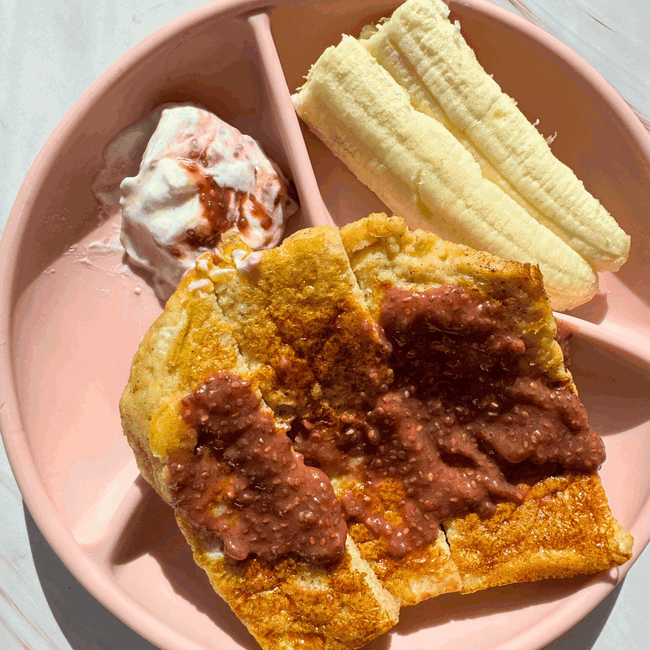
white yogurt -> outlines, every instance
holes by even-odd
[[[258,142],[229,125],[210,112],[191,105],[168,104],[156,111],[150,119],[160,119],[145,149],[137,176],[125,178],[120,184],[122,219],[121,242],[132,264],[152,272],[155,293],[164,300],[173,292],[185,271],[192,267],[200,254],[214,248],[223,232],[236,229],[251,248],[257,250],[273,247],[280,243],[287,219],[299,208],[291,197],[289,183],[279,168],[266,156]],[[120,140],[126,144],[142,133],[144,128],[133,127]],[[111,201],[96,193],[104,206]]]

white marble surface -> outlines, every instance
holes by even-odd
[[[0,7],[0,201],[0,229],[4,225],[21,184],[36,155],[57,124],[82,93],[118,57],[157,28],[205,2],[195,0],[2,0]],[[7,650],[31,649],[88,650],[148,650],[154,647],[129,629],[86,592],[52,551],[24,506],[4,453],[0,448],[0,635],[0,648]],[[562,40],[590,63],[621,93],[647,125],[650,121],[650,10],[649,0],[496,0],[498,4],[521,14]],[[585,619],[544,650],[640,650],[650,647],[646,633],[650,576],[650,554],[647,550],[621,584]]]

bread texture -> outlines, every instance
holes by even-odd
[[[389,629],[397,622],[398,608],[450,591],[468,592],[499,584],[600,571],[630,559],[632,540],[614,520],[596,473],[560,472],[520,486],[524,498],[512,503],[504,498],[490,517],[468,514],[443,520],[437,534],[395,552],[395,531],[407,530],[411,522],[409,485],[397,471],[382,478],[360,470],[369,461],[360,450],[346,455],[341,463],[337,450],[365,449],[358,436],[375,434],[365,425],[374,395],[385,393],[395,380],[391,348],[379,323],[387,292],[393,288],[418,293],[451,286],[497,305],[503,320],[526,344],[520,360],[535,367],[556,384],[576,390],[555,337],[556,326],[538,269],[447,242],[426,231],[410,231],[402,219],[376,214],[340,229],[324,226],[300,231],[274,249],[254,254],[235,233],[226,233],[217,252],[203,256],[185,278],[145,337],[133,361],[131,375],[120,404],[124,430],[146,480],[175,510],[178,524],[214,588],[231,606],[263,648],[356,648]],[[292,446],[328,477],[348,525],[343,556],[323,566],[291,553],[272,562],[253,555],[235,560],[214,535],[196,522],[175,496],[174,463],[197,455],[197,435],[183,415],[183,400],[211,377],[226,372],[248,383],[259,399],[259,410],[272,424],[274,436],[290,436]],[[216,510],[228,499],[226,486],[208,494]]]
[[[631,557],[632,540],[612,516],[600,479],[595,475],[568,475],[547,478],[530,488],[523,503],[517,507],[506,503],[500,505],[495,515],[487,521],[473,515],[445,523],[445,531],[454,561],[457,565],[463,581],[462,593],[469,593],[490,587],[549,578],[566,578],[605,570],[627,561]]]

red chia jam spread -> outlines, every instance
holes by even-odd
[[[202,167],[196,162],[185,162],[184,167],[191,175],[199,194],[199,199],[208,225],[188,229],[185,234],[186,243],[195,248],[216,248],[224,232],[235,226],[244,236],[250,234],[252,228],[245,213],[245,206],[247,202],[250,214],[259,224],[263,230],[270,231],[274,226],[274,219],[266,207],[255,195],[219,185],[213,177],[204,173],[202,169],[208,165],[204,155],[201,159]],[[286,190],[279,191],[273,202],[276,208],[281,202],[288,206],[296,197],[292,186],[288,186]],[[269,234],[267,244],[273,239]]]
[[[528,359],[524,340],[505,322],[498,305],[457,287],[444,286],[425,292],[411,292],[395,287],[387,290],[378,323],[392,349],[388,362],[395,374],[391,386],[374,394],[364,415],[342,415],[335,436],[323,434],[332,423],[304,420],[294,425],[294,447],[304,455],[307,462],[325,468],[328,474],[353,471],[364,487],[361,498],[356,491],[344,495],[342,501],[349,519],[361,521],[387,541],[390,553],[398,558],[436,539],[441,521],[473,512],[483,517],[492,516],[499,501],[521,502],[525,494],[521,484],[564,470],[595,472],[605,459],[603,443],[589,425],[585,408],[568,386],[550,381]],[[373,508],[372,494],[390,477],[403,485],[402,525],[392,525]]]
[[[235,560],[242,560],[253,554],[271,563],[288,554],[294,554],[316,564],[328,564],[340,558],[344,551],[347,530],[341,509],[328,478],[321,470],[304,464],[302,455],[294,451],[288,437],[276,428],[271,416],[261,409],[261,401],[248,382],[226,372],[214,374],[182,400],[182,415],[196,441],[193,454],[172,458],[169,464],[171,493],[174,505],[187,515],[198,527],[215,535],[223,544],[224,554]]]

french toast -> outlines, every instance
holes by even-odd
[[[398,612],[397,603],[382,587],[351,541],[347,540],[338,559],[325,565],[293,556],[270,561],[254,555],[238,561],[224,551],[224,544],[193,517],[192,503],[179,497],[177,465],[190,464],[200,456],[196,432],[183,418],[183,399],[208,380],[226,371],[243,383],[254,382],[254,375],[247,366],[217,303],[213,285],[205,272],[199,268],[186,276],[168,302],[164,312],[150,328],[134,358],[130,378],[120,403],[123,426],[144,477],[165,501],[173,506],[178,524],[191,547],[197,564],[205,570],[216,592],[224,598],[263,648],[345,649],[359,647],[394,625]],[[237,473],[226,470],[220,481],[200,485],[214,513],[230,501],[228,490]],[[281,420],[277,420],[266,405],[260,402],[259,409],[269,421],[268,438],[286,438]],[[210,461],[203,469],[225,462],[208,453]],[[302,465],[300,456],[292,456],[291,461]]]
[[[264,648],[357,648],[395,624],[398,608],[448,591],[470,591],[498,584],[595,572],[629,560],[632,540],[613,519],[596,472],[603,458],[601,441],[569,407],[577,407],[574,385],[556,338],[556,326],[538,269],[446,242],[431,233],[409,230],[402,219],[376,214],[340,229],[324,226],[299,231],[274,249],[254,254],[234,232],[225,234],[216,253],[203,255],[184,279],[139,348],[121,404],[124,429],[145,478],[174,509],[180,527],[212,583]],[[348,535],[337,556],[320,561],[297,542],[295,548],[278,543],[277,558],[265,545],[244,544],[218,519],[225,515],[236,529],[247,508],[243,497],[224,515],[232,496],[222,474],[183,494],[184,468],[196,465],[210,478],[213,466],[239,467],[246,450],[230,450],[249,436],[248,424],[240,426],[224,410],[234,399],[198,402],[225,377],[241,391],[255,421],[265,422],[265,437],[281,444],[290,461],[320,481],[332,513],[340,512]],[[571,439],[565,449],[551,434],[532,439],[521,408],[536,419],[543,403],[530,391],[534,383],[547,400],[568,400],[560,435]],[[436,423],[452,432],[458,422],[473,429],[468,442],[433,433]],[[215,419],[231,438],[218,444],[201,429]],[[276,470],[268,451],[271,481],[294,483],[290,470]],[[500,427],[508,416],[513,437],[491,438],[489,422]],[[263,468],[266,444],[250,449]],[[422,316],[408,302],[435,305]],[[309,540],[311,529],[298,524],[298,539]],[[530,524],[533,511],[542,523]]]
[[[260,377],[260,388],[268,403],[291,420],[294,445],[327,473],[338,496],[365,499],[396,527],[403,526],[402,487],[398,482],[386,483],[380,493],[368,492],[368,484],[328,459],[357,420],[363,418],[377,389],[390,381],[391,371],[385,363],[385,345],[379,336],[354,275],[337,228],[317,227],[301,231],[284,242],[281,247],[263,253],[259,262],[248,272],[236,273],[235,251],[248,253],[236,233],[225,237],[220,248],[215,288],[221,306],[240,347],[251,358]],[[460,577],[449,557],[447,545],[441,532],[424,546],[397,557],[386,550],[387,542],[369,529],[367,523],[349,517],[349,534],[384,586],[403,604],[412,604],[433,596],[460,589]]]
[[[519,504],[507,501],[498,504],[493,516],[481,518],[475,513],[442,521],[451,556],[461,575],[463,592],[512,583],[593,573],[624,562],[631,557],[632,540],[611,515],[602,485],[595,470],[584,473],[568,471],[549,465],[520,486],[525,495]],[[378,319],[387,289],[398,286],[413,292],[423,292],[451,283],[491,299],[502,306],[502,316],[525,342],[524,365],[536,369],[555,387],[566,387],[573,395],[577,392],[570,373],[565,366],[562,349],[555,337],[557,329],[537,268],[502,260],[466,247],[451,244],[426,231],[410,231],[402,220],[372,214],[368,219],[357,221],[342,228],[341,234],[354,272],[374,317]]]

